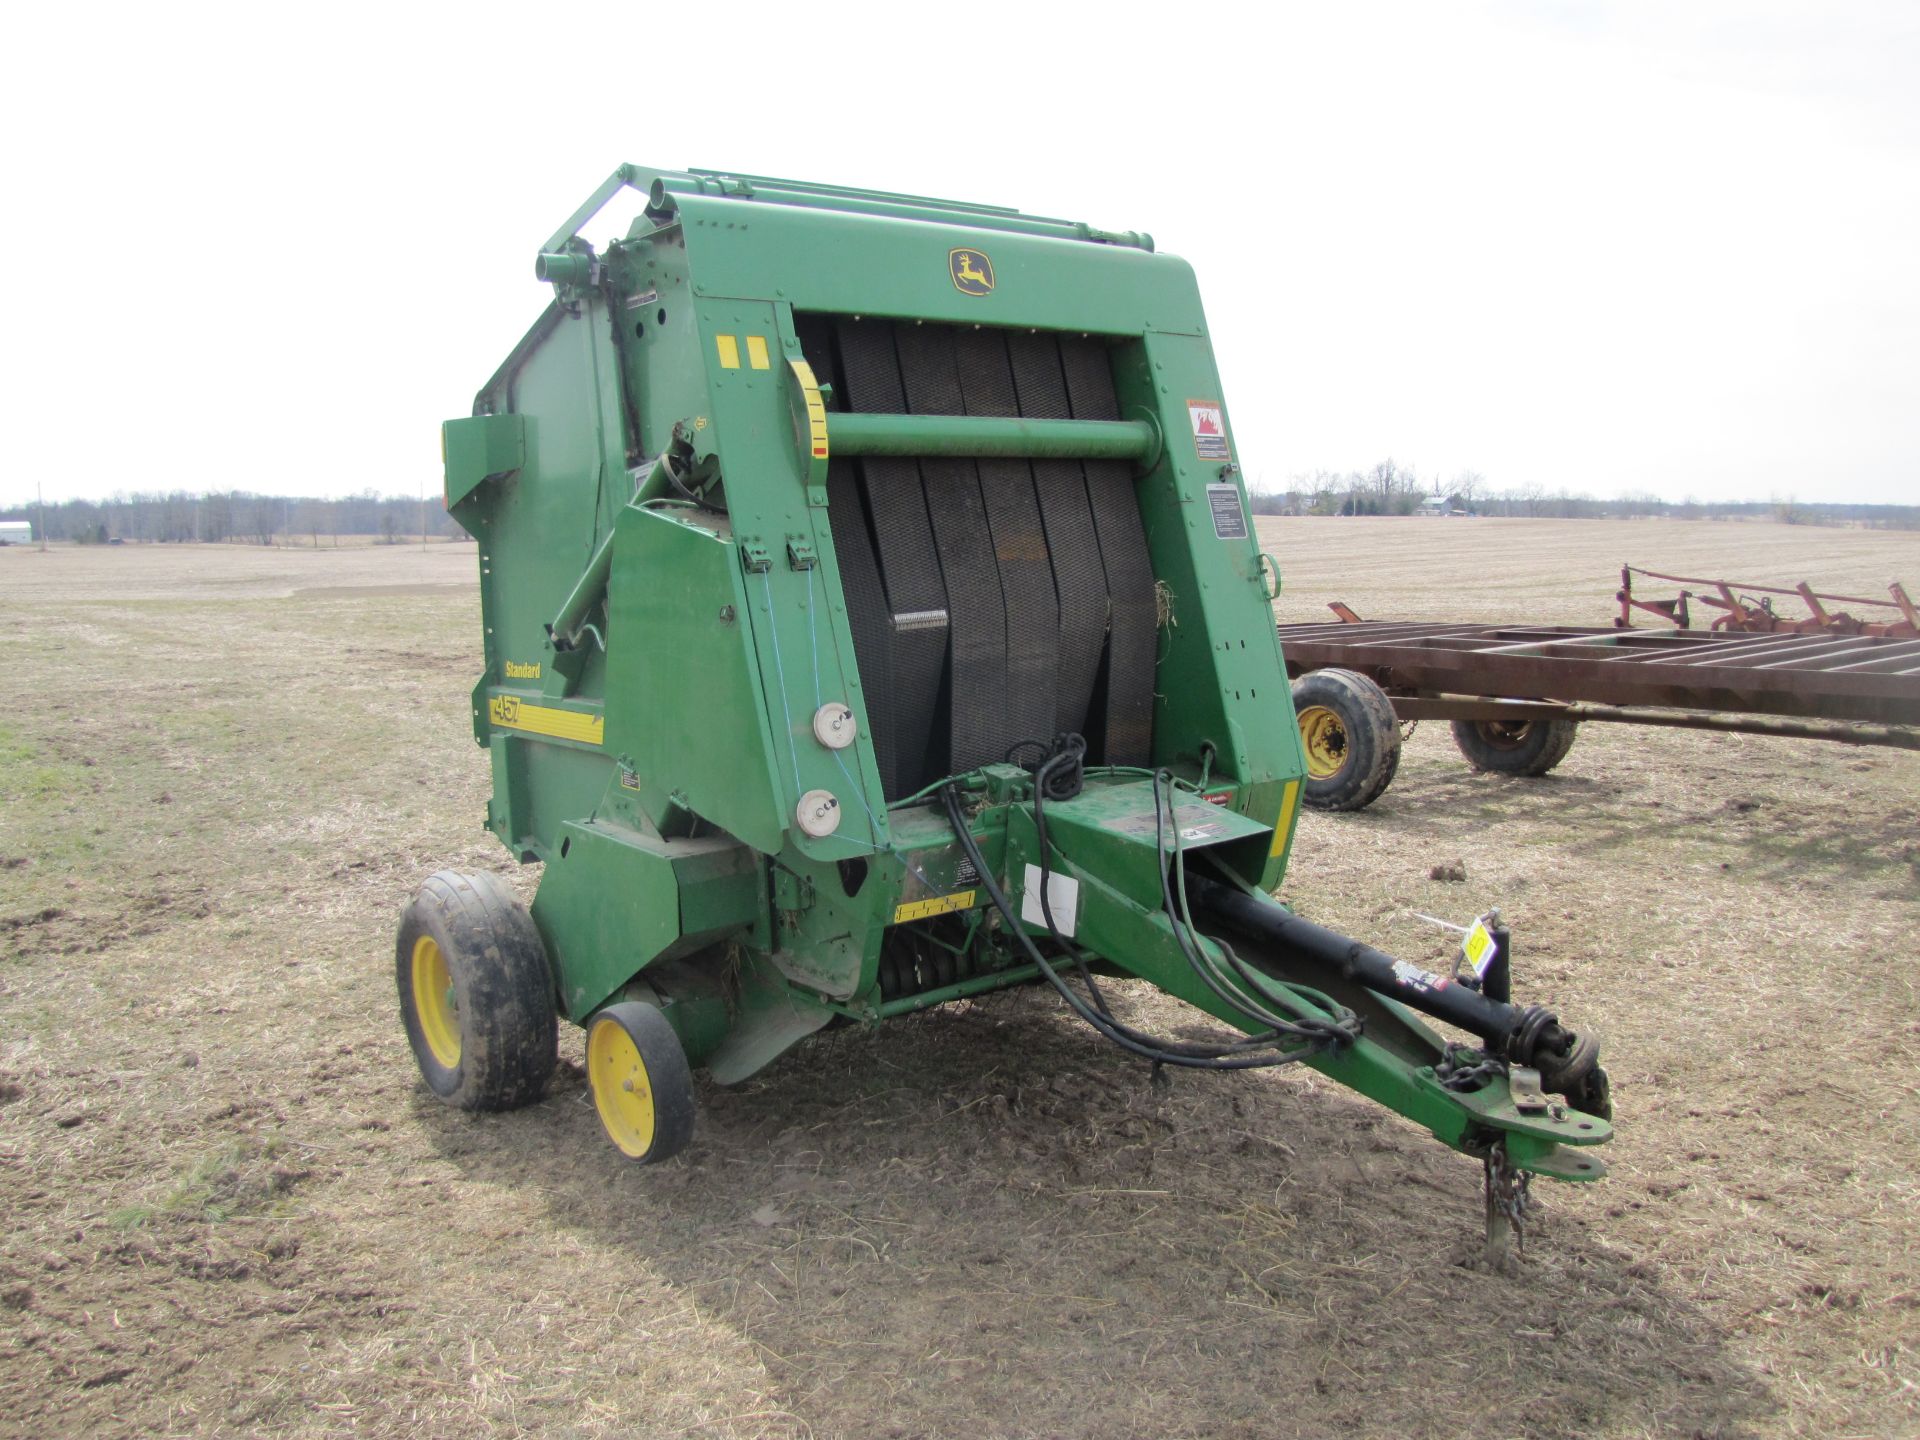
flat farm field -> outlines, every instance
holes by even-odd
[[[1306,816],[1285,893],[1306,915],[1414,959],[1442,961],[1446,942],[1416,911],[1462,920],[1497,903],[1515,927],[1517,991],[1605,1034],[1619,1113],[1609,1179],[1588,1189],[1544,1185],[1518,1275],[1478,1270],[1479,1168],[1311,1072],[1178,1078],[1170,1095],[1037,991],[822,1035],[738,1089],[701,1088],[700,1137],[682,1158],[644,1171],[618,1160],[587,1102],[574,1032],[546,1100],[504,1117],[453,1114],[420,1085],[398,1023],[391,947],[399,906],[435,868],[489,869],[534,885],[481,828],[489,775],[466,718],[480,635],[471,545],[307,551],[228,547],[0,550],[0,661],[17,695],[0,717],[0,1426],[4,1436],[1133,1437],[1878,1437],[1920,1434],[1920,753],[1596,725],[1552,776],[1526,782],[1468,772],[1441,725],[1419,726],[1389,795],[1358,816]],[[1318,619],[1336,598],[1368,617],[1608,624],[1619,564],[1881,594],[1891,578],[1920,583],[1920,536],[1757,524],[1263,519],[1260,536],[1286,569],[1281,619]],[[1123,986],[1125,1013],[1159,1029],[1183,1023],[1170,1002]]]

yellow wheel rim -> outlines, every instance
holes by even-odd
[[[449,968],[438,944],[431,936],[421,935],[413,948],[411,967],[413,997],[422,1035],[435,1060],[446,1069],[456,1069],[461,1059],[461,1033],[458,1007]]]
[[[633,1159],[643,1159],[652,1146],[655,1132],[655,1105],[644,1062],[627,1030],[615,1020],[602,1018],[591,1027],[587,1043],[589,1080],[597,1109],[609,1137],[624,1154]]]
[[[1309,776],[1315,779],[1326,779],[1337,775],[1348,761],[1348,735],[1336,712],[1324,706],[1312,706],[1301,710],[1297,718]]]

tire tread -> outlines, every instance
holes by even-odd
[[[489,873],[466,874],[448,870],[430,876],[403,914],[396,947],[396,963],[404,1023],[429,1087],[450,1104],[470,1111],[499,1111],[521,1107],[542,1097],[557,1065],[557,1017],[551,972],[543,943],[527,909],[500,878]],[[461,996],[462,1047],[459,1066],[449,1073],[428,1061],[413,1012],[410,969],[412,944],[422,932],[432,934],[440,944]]]

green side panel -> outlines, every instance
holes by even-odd
[[[482,482],[518,471],[525,461],[525,430],[523,418],[517,415],[468,416],[443,423],[444,489],[446,507],[455,511]]]
[[[676,810],[697,815],[767,855],[780,851],[788,818],[778,803],[766,715],[736,546],[700,515],[629,507],[618,522],[609,590],[605,747],[635,776],[646,811],[656,826],[666,828]]]
[[[1116,386],[1123,412],[1152,411],[1163,430],[1166,446],[1155,464],[1136,484],[1163,612],[1154,725],[1157,763],[1199,767],[1204,749],[1212,747],[1212,781],[1235,786],[1231,808],[1268,829],[1293,818],[1282,813],[1286,784],[1303,776],[1305,768],[1248,502],[1211,348],[1195,335],[1149,332],[1116,352]],[[1277,883],[1284,867],[1257,844],[1225,846],[1224,859],[1244,879]],[[1192,406],[1213,408],[1225,423],[1224,434],[1208,441],[1196,436]]]
[[[597,748],[495,730],[487,740],[495,789],[489,807],[489,827],[515,856],[551,859],[561,823],[591,813],[596,800],[606,788],[611,766]]]
[[[607,824],[568,822],[559,827],[560,842],[548,862],[532,911],[555,969],[562,1005],[571,1019],[582,1021],[649,964],[685,953],[752,922],[760,900],[760,868],[749,851],[724,837],[665,840]]]

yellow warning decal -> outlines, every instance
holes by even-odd
[[[1281,811],[1276,823],[1270,848],[1269,858],[1277,857],[1285,850],[1291,835],[1298,805],[1301,781],[1296,779],[1288,782],[1283,795]]]
[[[715,337],[719,363],[722,368],[733,370],[740,368],[739,347],[737,337],[730,334],[719,334]]]
[[[932,897],[899,905],[894,912],[893,924],[901,924],[973,908],[977,891],[970,890],[942,896]]]
[[[769,350],[765,337],[760,335],[750,335],[745,338],[749,362],[752,369],[765,371],[770,368]]]
[[[603,744],[604,717],[600,715],[529,703],[516,696],[491,696],[488,703],[490,724],[529,733],[594,745]]]
[[[818,384],[809,364],[804,360],[790,359],[789,364],[800,387],[804,398],[809,435],[809,450],[813,458],[824,459],[829,458],[829,448],[826,415]]]
[[[1496,942],[1483,917],[1476,920],[1463,943],[1463,953],[1470,967],[1483,978],[1496,952]]]

